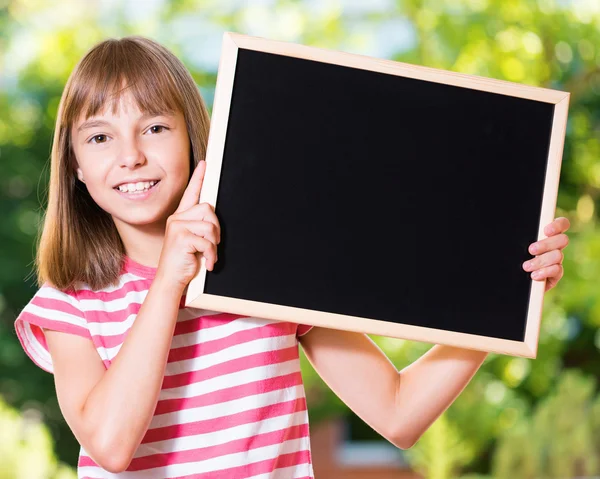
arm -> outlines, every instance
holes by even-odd
[[[439,416],[450,406],[470,381],[486,357],[488,353],[446,346],[435,346],[415,362],[399,372],[377,345],[367,335],[315,327],[299,338],[309,360],[317,372],[336,394],[361,418],[381,435],[402,449],[410,448]],[[523,270],[532,272],[532,278],[537,281],[546,281],[546,291],[556,286],[563,275],[562,261],[563,255],[562,251],[568,244],[566,232],[571,225],[567,218],[559,217],[544,228],[548,237],[530,245],[529,251],[537,257],[523,264]]]
[[[177,318],[181,291],[176,288],[165,287],[157,277],[152,284],[122,347],[107,371],[104,366],[92,342],[88,339],[61,332],[46,330],[46,338],[53,363],[57,396],[62,413],[78,441],[97,464],[111,472],[120,472],[127,468],[151,421],[158,399]]]
[[[438,417],[447,409],[463,390],[485,359],[487,353],[446,346],[435,346],[418,360],[399,372],[377,345],[366,334],[315,327],[299,339],[309,361],[330,388],[360,417],[376,431],[399,448],[406,449],[411,447]]]

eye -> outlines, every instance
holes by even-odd
[[[150,127],[148,131],[153,131],[154,133],[158,133],[162,131],[163,130],[168,130],[168,128],[162,125],[154,125]],[[155,129],[162,129],[159,131],[155,131]]]
[[[96,135],[91,138],[88,142],[89,143],[96,143],[96,144],[100,143],[104,143],[104,141],[99,141],[101,142],[96,141],[92,141],[95,140],[97,138],[102,138],[106,139],[106,135],[102,134],[98,135]]]

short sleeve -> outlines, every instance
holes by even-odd
[[[303,336],[313,328],[313,326],[311,325],[298,324],[297,330],[296,332],[296,336],[299,337]]]
[[[72,291],[64,292],[45,283],[38,290],[33,297],[20,313],[15,321],[15,328],[17,336],[23,348],[29,357],[41,368],[48,372],[53,373],[52,359],[49,353],[43,328],[74,334],[91,339],[84,314],[80,308],[76,293]]]

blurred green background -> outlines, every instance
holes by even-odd
[[[0,231],[0,478],[72,478],[79,447],[59,412],[52,376],[36,367],[23,353],[13,329],[14,319],[37,290],[32,272],[36,236],[45,205],[52,133],[60,95],[72,67],[93,44],[106,38],[137,34],[153,38],[172,50],[187,65],[211,111],[223,31],[231,31],[572,92],[571,97],[556,216],[567,216],[571,221],[562,282],[545,296],[538,357],[534,360],[492,354],[459,398],[412,449],[401,453],[415,471],[428,478],[470,477],[563,478],[600,476],[600,328],[600,236],[598,206],[600,187],[600,0],[337,0],[293,1],[289,0],[221,1],[161,0],[127,2],[83,0],[52,2],[39,0],[0,0]],[[332,417],[345,417],[355,439],[380,439],[333,395],[302,356],[312,426]],[[432,345],[373,336],[399,369],[420,357]],[[473,266],[483,278],[494,273],[494,253],[485,258],[473,258]]]

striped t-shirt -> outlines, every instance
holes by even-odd
[[[297,337],[308,332],[311,326],[210,311],[187,307],[183,295],[159,399],[150,425],[127,471],[115,475],[98,466],[82,447],[79,454],[78,478],[262,478],[313,478],[306,399],[300,368]],[[38,366],[51,373],[53,368],[42,328],[72,333],[91,339],[106,368],[110,367],[135,319],[156,273],[156,268],[144,266],[126,256],[117,286],[95,291],[85,287],[63,292],[44,283],[16,319],[15,326],[18,337],[25,351]]]

